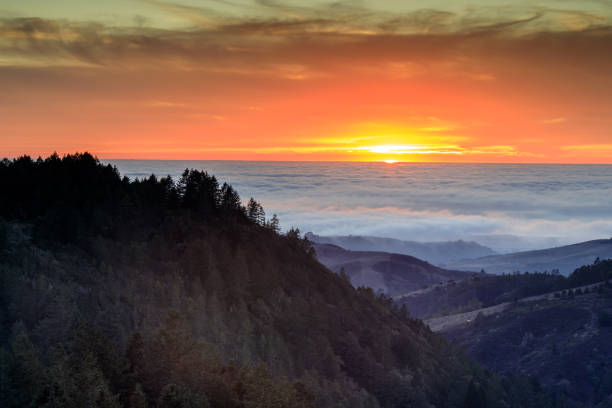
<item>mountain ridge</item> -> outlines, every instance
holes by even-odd
[[[612,239],[598,239],[562,246],[537,250],[516,252],[508,254],[494,255],[468,260],[449,262],[443,266],[462,270],[477,271],[483,269],[488,273],[497,274],[519,272],[538,272],[557,270],[562,274],[567,275],[580,266],[590,264],[597,258],[603,259],[612,258]]]
[[[487,255],[493,255],[496,251],[475,242],[459,240],[455,241],[427,242],[408,241],[390,238],[371,236],[350,235],[346,236],[320,236],[308,231],[306,238],[313,242],[321,244],[333,244],[348,250],[359,251],[371,251],[395,253],[412,256],[436,265],[442,263],[457,259],[481,257]]]
[[[408,255],[374,251],[351,251],[332,244],[314,244],[313,246],[317,255],[317,259],[335,273],[345,272],[354,286],[365,286],[392,296],[398,295],[425,287],[451,280],[458,280],[470,277],[473,273],[443,269],[415,257]]]

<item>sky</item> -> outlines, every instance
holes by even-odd
[[[300,1],[294,0],[218,0],[198,1],[116,0],[96,1],[0,0],[0,157],[89,151],[101,158],[356,161],[510,162],[525,163],[612,163],[612,0],[507,1],[479,0]]]

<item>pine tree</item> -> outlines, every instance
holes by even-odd
[[[230,184],[224,183],[222,187],[220,192],[221,200],[221,208],[226,211],[238,211],[242,210],[240,199],[238,194]]]
[[[265,213],[263,207],[256,201],[251,197],[246,207],[247,209],[247,216],[251,222],[256,223],[260,225],[264,225],[265,221]]]
[[[267,227],[273,231],[278,234],[280,231],[280,223],[278,218],[276,214],[273,214],[272,218],[270,220],[267,224]]]
[[[247,211],[247,216],[251,222],[256,222],[256,218],[257,202],[253,199],[255,198],[251,197],[248,202],[246,207]]]

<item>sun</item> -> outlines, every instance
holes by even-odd
[[[398,160],[390,159],[386,159],[388,160],[383,160],[384,163],[389,164],[394,164],[399,162]]]

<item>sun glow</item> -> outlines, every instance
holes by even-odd
[[[387,164],[394,164],[399,162],[398,160],[390,159],[382,161]]]
[[[371,146],[361,146],[354,149],[357,150],[377,154],[397,155],[416,154],[462,154],[464,149],[459,146],[453,145],[375,145]]]

